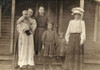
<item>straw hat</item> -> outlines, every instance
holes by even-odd
[[[72,14],[73,16],[76,12],[77,13],[81,15],[83,15],[84,11],[83,9],[79,7],[74,7],[76,8],[72,8],[71,12],[72,10]]]

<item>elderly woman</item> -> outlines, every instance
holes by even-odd
[[[69,22],[68,28],[65,35],[66,42],[68,45],[68,49],[67,54],[64,65],[65,66],[64,69],[67,70],[80,70],[81,66],[80,67],[81,63],[80,61],[81,59],[80,55],[81,56],[82,55],[80,51],[82,46],[83,45],[85,40],[86,40],[86,34],[85,30],[86,32],[85,27],[85,22],[81,19],[83,15],[84,10],[79,7],[75,7],[77,8],[73,8],[72,11],[73,13],[72,14],[74,17],[74,19]]]
[[[34,32],[36,28],[36,24],[37,26],[35,19],[32,19],[33,11],[32,9],[27,9],[29,10],[25,12],[28,12],[24,15],[27,15],[27,18],[23,18],[25,17],[21,18],[23,17],[20,18],[18,19],[17,24],[17,30],[19,34],[18,43],[18,64],[20,67],[21,68],[26,68],[28,65],[29,68],[34,66],[34,37],[33,39]]]

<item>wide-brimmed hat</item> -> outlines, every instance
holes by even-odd
[[[83,15],[84,11],[83,9],[79,7],[74,7],[76,8],[72,8],[71,12],[72,10],[72,15],[73,15],[77,13],[81,15]]]

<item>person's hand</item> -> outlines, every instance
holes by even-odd
[[[66,44],[70,43],[68,42],[70,41],[66,41]]]
[[[44,49],[44,44],[42,44],[42,49]]]
[[[31,35],[30,31],[28,30],[25,31],[25,32],[28,36]]]
[[[81,40],[80,43],[80,45],[83,45],[84,44],[84,40]]]

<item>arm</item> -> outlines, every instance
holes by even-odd
[[[65,39],[68,43],[69,42],[70,32],[70,27],[71,21],[70,21],[65,35]]]
[[[56,30],[54,33],[54,37],[56,45],[58,44],[58,36]]]
[[[81,38],[81,42],[82,40],[84,42],[86,39],[86,33],[85,22],[83,21],[81,22],[82,28]]]
[[[32,26],[32,31],[34,32],[37,26],[36,20],[34,19]]]
[[[22,17],[21,17],[17,20],[17,24],[20,24],[24,19],[23,15]]]
[[[20,24],[17,24],[16,28],[19,34],[21,32],[20,29]]]
[[[42,43],[43,45],[46,38],[46,32],[44,31],[42,35],[42,40],[41,38]]]

